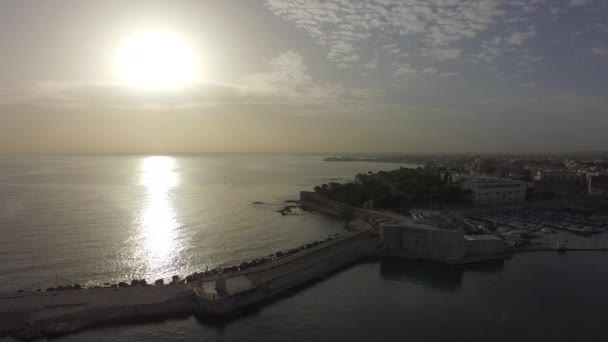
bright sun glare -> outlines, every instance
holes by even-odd
[[[135,35],[128,39],[118,51],[117,60],[117,73],[121,82],[130,86],[151,89],[160,89],[182,87],[197,80],[198,72],[198,66],[197,59],[193,50],[187,43],[178,37],[164,31],[147,31]]]

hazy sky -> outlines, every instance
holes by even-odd
[[[0,6],[0,152],[65,152],[144,153],[248,151],[303,152],[518,152],[607,150],[608,140],[608,0],[379,0],[357,1],[338,0],[146,1],[52,1],[2,0]],[[123,84],[116,75],[116,53],[128,37],[150,30],[171,32],[192,47],[200,67],[195,83],[175,89],[144,89]]]

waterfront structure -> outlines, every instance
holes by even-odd
[[[463,188],[471,191],[471,199],[474,205],[481,206],[507,204],[519,203],[525,200],[526,192],[526,182],[504,178],[467,176],[463,178],[461,185]]]
[[[278,293],[326,275],[360,259],[372,256],[388,256],[414,258],[447,263],[466,263],[503,258],[507,256],[503,245],[493,237],[466,237],[464,231],[456,222],[444,217],[438,222],[435,215],[420,213],[420,221],[390,212],[359,209],[325,198],[314,193],[301,192],[301,201],[332,215],[355,217],[371,223],[370,230],[334,235],[329,238],[286,251],[277,252],[271,256],[217,269],[213,272],[194,273],[181,280],[175,275],[171,284],[163,285],[163,280],[151,286],[146,281],[133,281],[130,287],[126,282],[111,286],[84,289],[80,286],[60,289],[50,288],[45,291],[29,291],[0,295],[0,336],[8,335],[22,339],[27,339],[66,334],[94,325],[139,319],[150,319],[193,314],[216,316],[229,315],[240,309],[266,300]]]
[[[497,177],[514,179],[519,180],[527,181],[531,179],[531,170],[526,168],[522,165],[506,164],[508,165],[502,165],[494,170],[494,175]]]
[[[370,232],[360,233],[347,233],[285,252],[277,252],[272,260],[249,267],[226,268],[226,272],[211,274],[198,273],[166,285],[153,285],[137,283],[101,288],[76,289],[72,287],[68,290],[27,291],[0,294],[0,337],[10,336],[23,340],[67,334],[92,326],[115,322],[164,318],[197,314],[204,316],[219,316],[231,314],[238,310],[270,298],[280,292],[328,274],[359,259],[374,255],[377,247],[377,239]]]
[[[489,174],[493,173],[495,169],[494,160],[490,159],[475,159],[472,163],[470,167],[471,169],[471,173],[478,174]]]
[[[445,229],[412,221],[404,221],[397,223],[388,223],[381,226],[380,232],[383,250],[386,255],[427,260],[445,263],[464,263],[479,260],[486,260],[502,258],[506,255],[506,247],[504,241],[495,235],[465,235],[463,228]]]
[[[595,196],[608,197],[608,173],[588,173],[587,176],[587,188],[589,195]]]
[[[480,256],[503,255],[507,253],[505,241],[499,237],[495,235],[464,235],[467,255],[471,257]]]
[[[459,229],[450,230],[437,228],[430,225],[404,221],[399,223],[383,224],[380,231],[381,238],[384,249],[387,254],[394,256],[422,259],[443,262],[455,262],[462,259],[466,253],[464,238],[464,232]]]
[[[535,193],[540,194],[545,194],[565,198],[578,197],[584,194],[586,182],[584,175],[574,171],[552,170],[538,170],[534,178],[534,183]]]

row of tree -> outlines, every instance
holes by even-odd
[[[315,187],[315,191],[324,196],[357,207],[362,207],[366,201],[373,201],[374,208],[400,210],[406,210],[413,207],[422,208],[438,208],[461,203],[467,199],[466,193],[460,187],[448,184],[437,175],[428,173],[421,169],[402,168],[392,171],[381,171],[377,173],[357,174],[355,182],[341,183],[332,182]]]

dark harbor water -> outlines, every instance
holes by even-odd
[[[312,214],[282,216],[277,212],[287,200],[298,198],[299,191],[327,181],[350,179],[358,172],[394,169],[402,165],[356,162],[323,162],[316,156],[252,156],[144,157],[0,157],[0,290],[10,291],[70,283],[91,284],[145,277],[149,280],[179,274],[183,275],[217,265],[266,254],[342,231],[342,223],[320,215]],[[566,253],[531,253],[518,255],[504,262],[461,267],[391,259],[368,260],[283,297],[258,310],[229,322],[211,323],[194,317],[122,326],[103,327],[60,338],[55,341],[390,341],[407,339],[417,341],[514,341],[606,341],[608,334],[608,253],[596,252]],[[590,244],[605,244],[606,235],[591,237]]]

